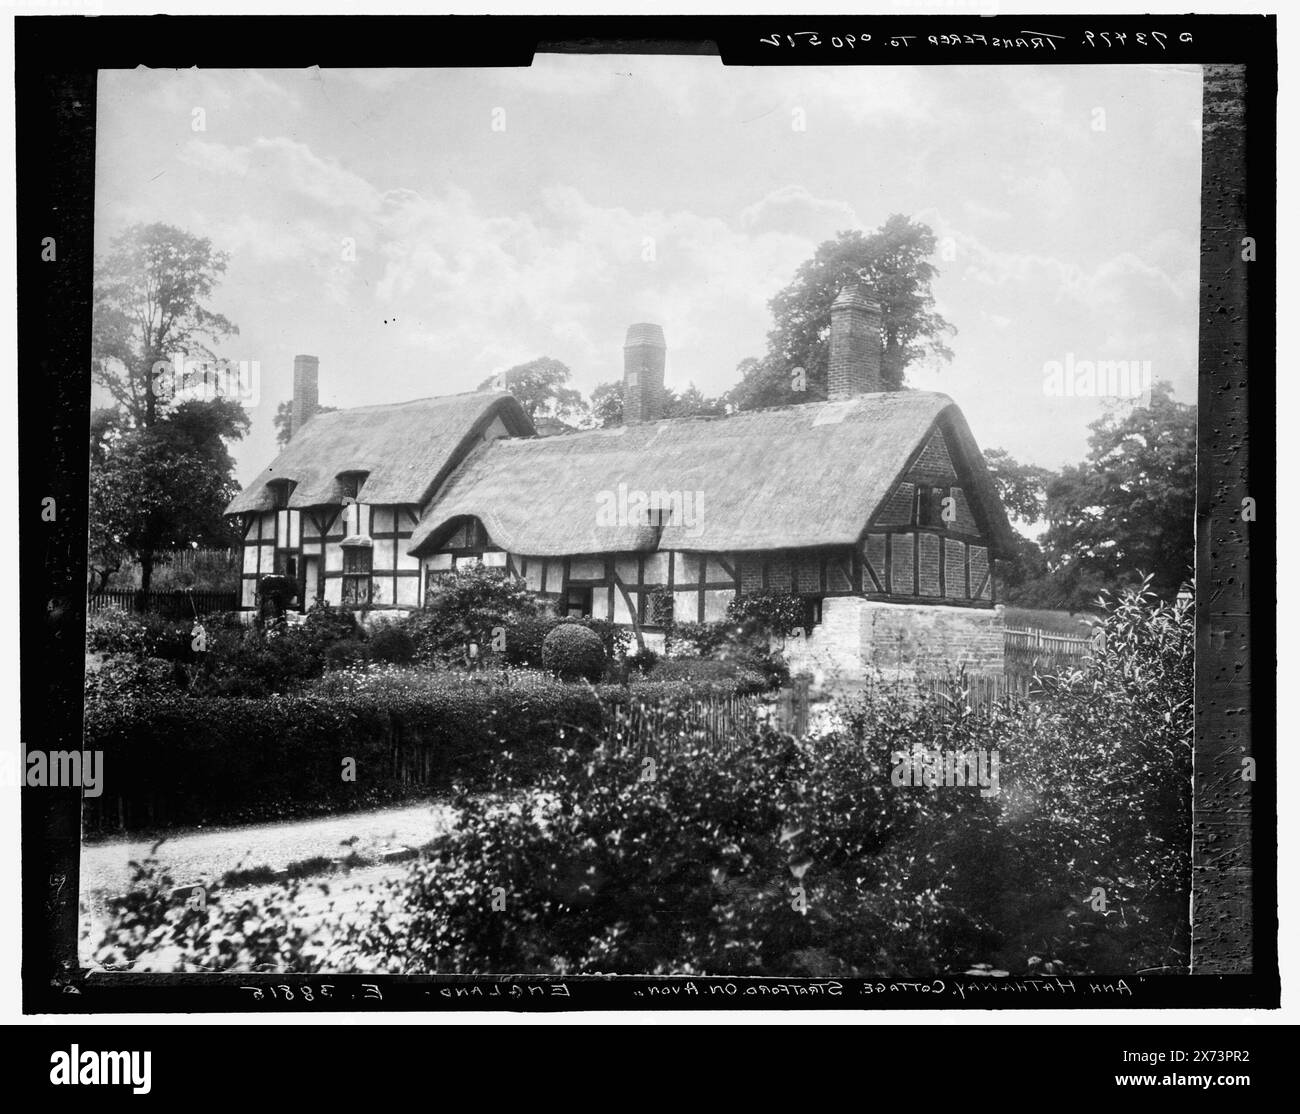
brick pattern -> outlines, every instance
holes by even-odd
[[[319,361],[317,357],[301,355],[295,357],[293,369],[293,385],[290,422],[290,437],[296,434],[304,423],[314,415],[318,408],[318,379]]]
[[[881,323],[878,309],[870,309],[862,305],[838,303],[832,306],[827,387],[830,399],[845,398],[881,390]]]
[[[912,471],[928,478],[945,480],[956,479],[956,474],[941,430],[935,430],[915,462]]]
[[[950,528],[966,533],[978,534],[978,528],[972,511],[962,489],[954,486],[949,493],[954,500],[953,506],[956,516]]]
[[[841,555],[837,553],[829,558],[826,565],[827,587],[828,592],[846,592],[853,591],[851,558],[849,554],[845,553]]]
[[[979,594],[977,598],[986,599],[992,599],[992,579],[985,580],[989,570],[987,547],[971,545],[969,549],[971,592]]]
[[[966,549],[965,543],[951,538],[943,538],[944,571],[944,595],[949,598],[966,598],[967,594],[965,569]]]
[[[893,534],[891,540],[890,570],[891,574],[889,590],[893,595],[912,595],[914,591],[914,537],[910,534]]]
[[[962,666],[971,674],[1002,674],[1004,667],[1004,618],[1001,608],[977,609],[940,604],[870,601],[857,597],[830,597],[823,603],[822,620],[808,638],[787,644],[785,653],[792,672],[810,674],[818,691],[826,697],[856,692],[862,683],[883,678],[905,680],[910,677],[947,676]]]
[[[795,569],[795,574],[797,581],[796,590],[800,592],[818,592],[822,591],[821,568],[821,559],[819,554],[802,554],[797,557]]]
[[[936,535],[924,533],[919,535],[918,572],[918,594],[924,596],[940,596],[940,539]]]
[[[864,556],[870,570],[875,576],[878,587],[869,583],[865,574],[863,588],[867,591],[875,590],[884,591],[887,583],[886,578],[886,534],[869,534],[866,539],[864,550]]]
[[[936,605],[868,603],[861,644],[861,654],[867,664],[887,672],[894,671],[920,676],[944,676],[963,665],[971,673],[1001,673],[1004,668],[1005,622],[1000,609],[975,609]]]
[[[783,592],[793,591],[793,571],[789,555],[784,553],[777,553],[770,556],[768,564],[768,589],[772,591]]]
[[[763,567],[761,555],[746,555],[738,557],[738,572],[742,593],[755,593],[761,591],[763,587],[762,574]]]
[[[915,494],[915,484],[904,482],[899,484],[882,506],[874,521],[884,525],[908,525],[912,523]]]
[[[629,328],[624,351],[624,423],[629,424],[659,420],[662,415],[666,353],[661,331],[656,326],[636,325]]]

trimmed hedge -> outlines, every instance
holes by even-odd
[[[165,700],[143,699],[88,707],[84,747],[104,751],[104,792],[84,801],[84,826],[88,832],[263,820],[372,807],[463,780],[477,783],[495,758],[509,753],[509,765],[525,777],[546,760],[549,747],[561,744],[560,731],[571,738],[583,729],[597,732],[602,721],[602,700],[588,687],[555,685],[529,689],[469,686],[413,696],[361,694],[345,699],[309,695],[205,699],[181,696]],[[345,759],[355,759],[355,780],[344,780]]]
[[[360,676],[354,684],[340,673],[331,692],[261,697],[202,698],[159,690],[122,688],[86,704],[85,748],[104,751],[104,794],[84,800],[84,823],[87,833],[160,828],[209,823],[236,823],[341,812],[402,800],[461,782],[482,784],[495,760],[504,756],[507,770],[524,782],[550,763],[552,747],[592,744],[600,736],[608,709],[632,699],[647,701],[689,700],[700,694],[737,692],[735,681],[705,683],[645,682],[634,686],[567,684],[551,680],[518,687],[412,671]],[[344,780],[344,759],[355,759],[356,780]]]

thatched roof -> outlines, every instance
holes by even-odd
[[[551,556],[662,549],[718,553],[853,544],[937,422],[943,427],[965,477],[969,495],[994,551],[1009,552],[1014,537],[981,455],[957,406],[945,395],[914,390],[862,395],[845,400],[750,411],[724,417],[669,420],[538,439],[502,439],[476,448],[454,472],[428,508],[412,538],[409,551],[435,548],[459,516],[478,516],[496,544],[518,554]],[[697,515],[663,525],[600,520],[600,510],[618,497],[620,484],[630,491],[702,492]]]
[[[369,473],[358,497],[362,502],[376,504],[423,503],[498,414],[512,435],[528,436],[534,429],[516,399],[507,392],[473,392],[388,405],[376,405],[318,414],[306,422],[275,461],[231,502],[225,513],[268,510],[275,505],[268,484],[281,479],[296,481],[288,506],[302,508],[341,503],[338,475],[347,472]]]

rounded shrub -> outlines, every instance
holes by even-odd
[[[588,627],[574,623],[564,623],[557,626],[545,636],[542,646],[542,667],[566,680],[585,679],[594,682],[599,680],[603,674],[605,666],[605,651],[600,636]]]
[[[416,656],[416,643],[410,632],[403,626],[395,624],[383,624],[372,631],[369,640],[369,655],[377,661],[398,664],[410,663]]]

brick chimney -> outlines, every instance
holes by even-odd
[[[302,426],[318,410],[318,382],[319,358],[311,355],[297,355],[294,359],[290,430],[290,438],[296,435]]]
[[[829,399],[840,399],[884,390],[881,371],[882,357],[882,318],[880,305],[864,285],[851,282],[840,290],[831,307],[830,345],[827,386]]]
[[[624,424],[632,424],[657,420],[662,416],[663,406],[666,348],[662,327],[648,322],[629,325],[624,346]]]

